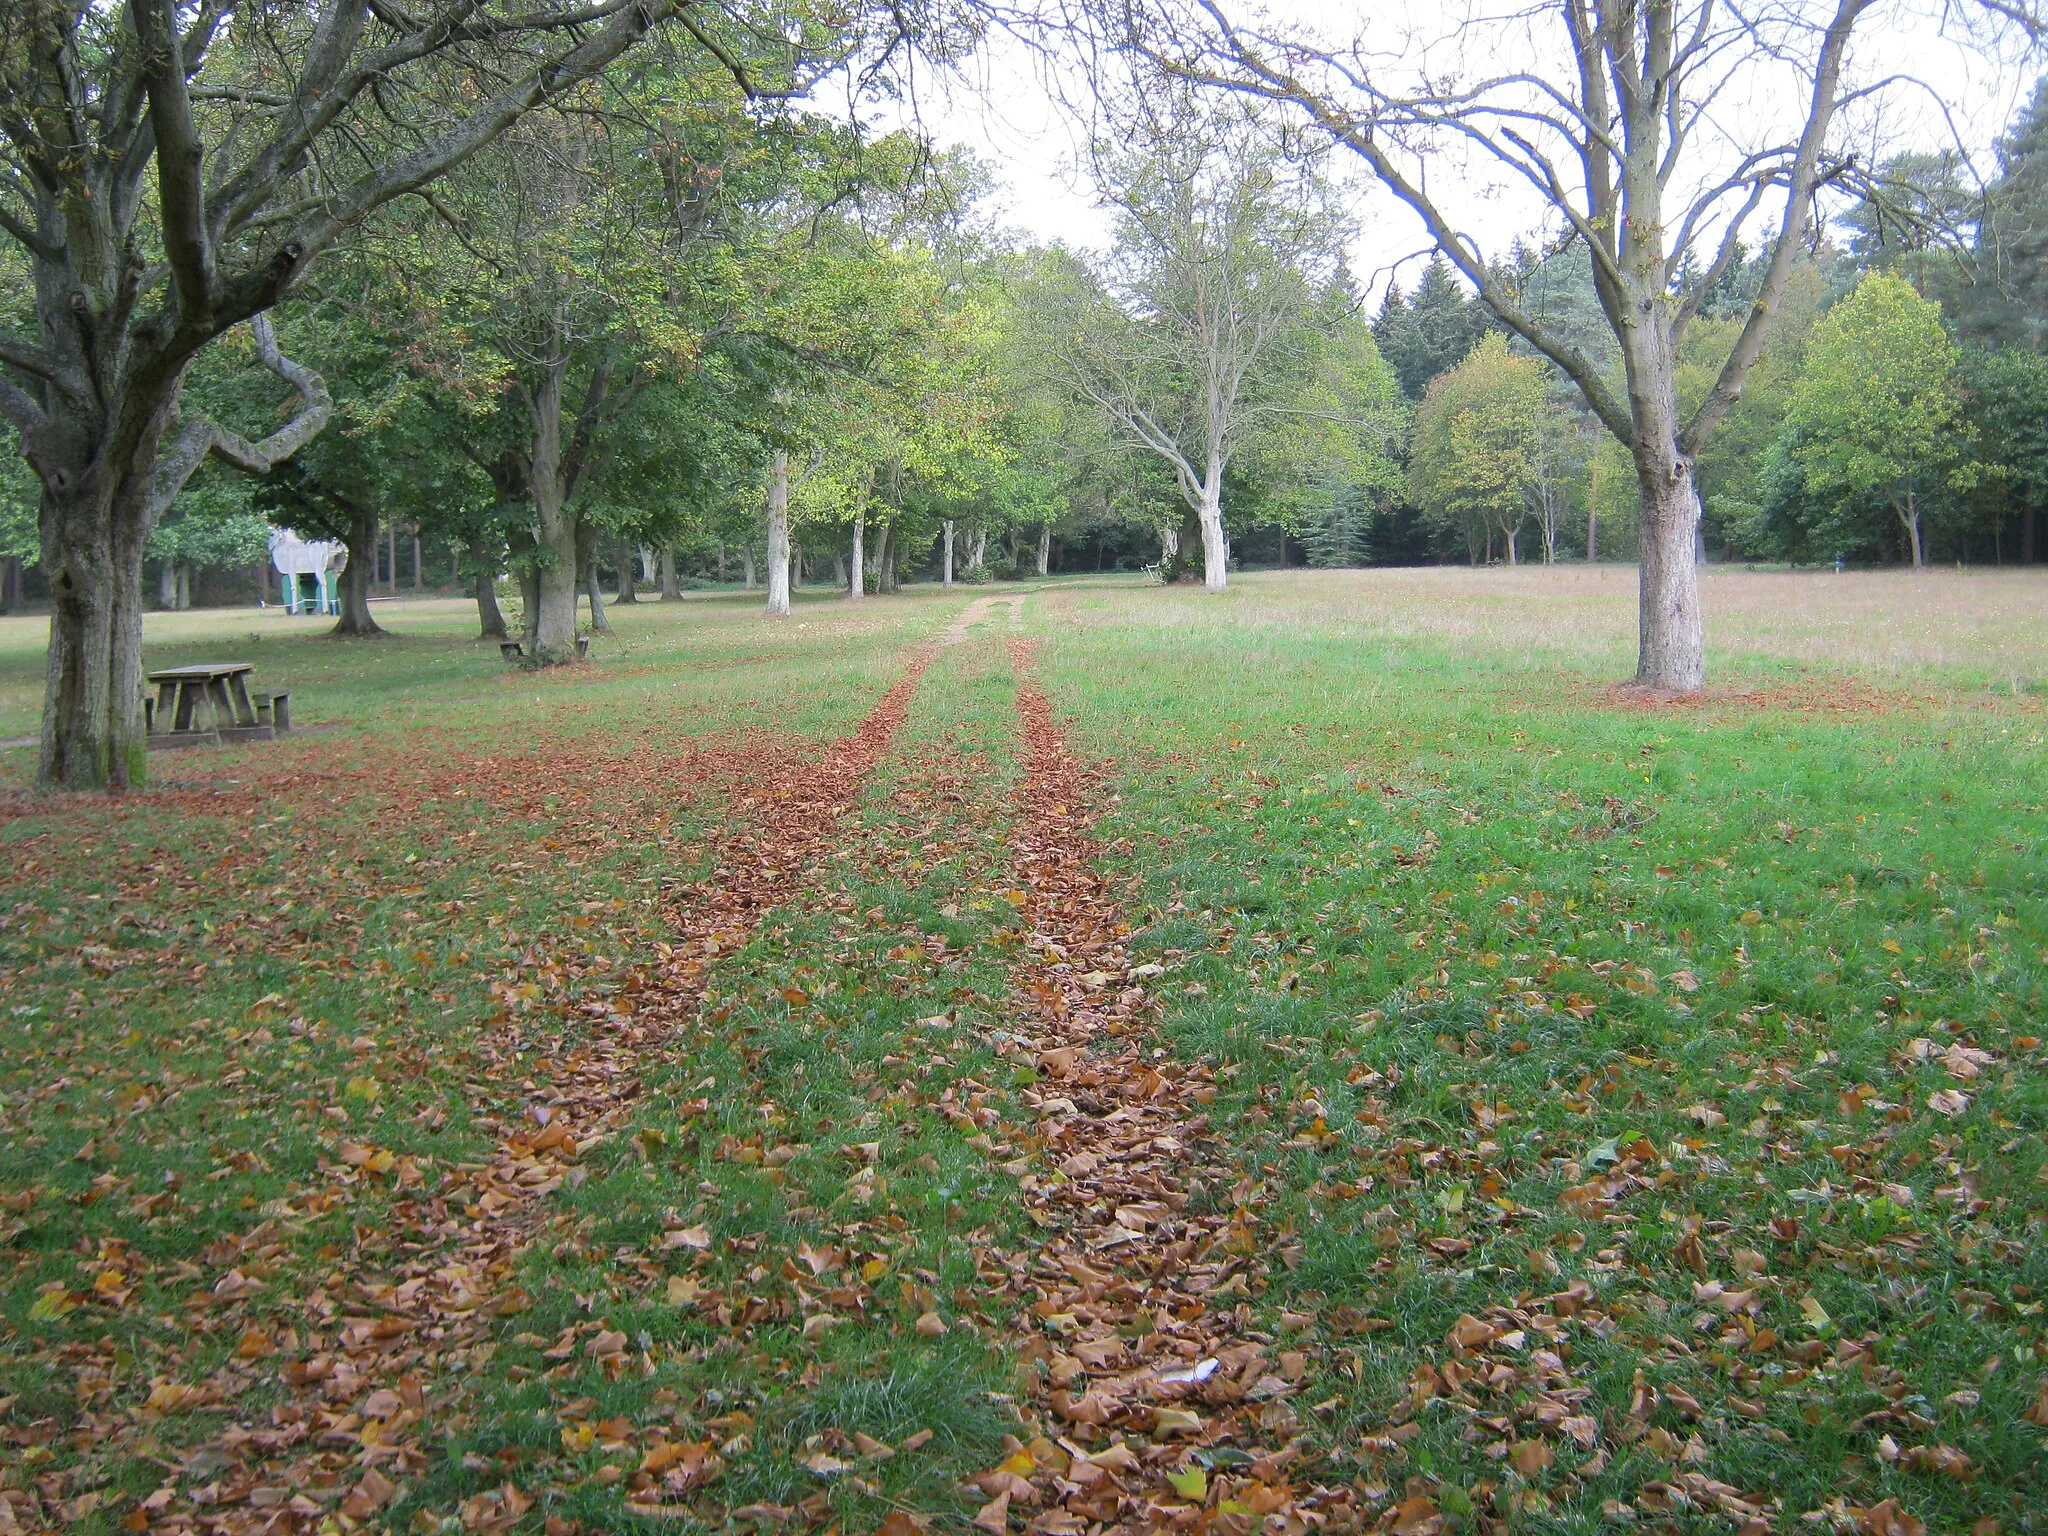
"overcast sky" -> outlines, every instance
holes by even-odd
[[[919,81],[914,116],[941,145],[967,147],[997,169],[1004,220],[1034,239],[1097,247],[1109,238],[1109,224],[1081,170],[1085,128],[1056,99],[1033,52],[1000,33],[965,68],[949,77]],[[2018,59],[2000,59],[1972,43],[1943,35],[1932,8],[1905,0],[1883,10],[1865,34],[1851,73],[1862,80],[1897,74],[1913,79],[1886,92],[1881,143],[1866,136],[1865,147],[1882,153],[1963,143],[1984,175],[1995,169],[1989,146],[2031,92],[2033,72]],[[1485,163],[1437,170],[1431,188],[1491,255],[1542,224],[1543,210],[1534,193]],[[1428,242],[1413,214],[1361,175],[1351,174],[1357,231],[1352,248],[1354,270],[1376,295],[1397,265],[1409,283]],[[1297,0],[1278,14],[1315,23],[1326,37],[1350,36],[1361,25],[1385,55],[1413,60],[1421,56],[1407,39],[1444,33],[1443,15],[1460,7],[1457,0],[1377,0],[1370,8]],[[1746,92],[1729,100],[1729,116],[1748,126],[1797,107],[1784,83],[1757,73]],[[909,105],[862,113],[882,126],[905,120],[913,113]],[[1529,42],[1495,30],[1502,52],[1521,52]],[[1460,58],[1476,73],[1491,73],[1504,62]]]

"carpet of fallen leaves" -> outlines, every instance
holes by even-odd
[[[1098,779],[1068,752],[1045,694],[1026,679],[1017,696],[1025,761],[1012,848],[1029,940],[1018,993],[1025,1051],[1040,1080],[1022,1096],[1035,1121],[1023,1135],[1038,1155],[1019,1188],[1043,1239],[1026,1253],[994,1254],[988,1278],[1024,1291],[1017,1358],[1040,1366],[1029,1438],[1013,1436],[1009,1457],[977,1481],[988,1498],[975,1523],[990,1532],[1006,1531],[1014,1513],[1030,1531],[1062,1536],[1111,1531],[1189,1530],[1298,1532],[1359,1526],[1355,1490],[1297,1479],[1299,1417],[1290,1401],[1307,1371],[1307,1356],[1254,1331],[1247,1300],[1274,1256],[1260,1228],[1257,1187],[1210,1124],[1204,1105],[1216,1097],[1206,1071],[1166,1061],[1144,1025],[1154,1006],[1146,988],[1164,967],[1131,963],[1117,893],[1099,872],[1086,818]],[[1030,661],[1021,642],[1013,647],[1020,670]]]
[[[127,1514],[130,1529],[281,1530],[370,1523],[420,1456],[418,1435],[454,1395],[448,1374],[527,1298],[506,1280],[547,1216],[545,1198],[580,1177],[579,1155],[603,1140],[637,1091],[643,1056],[694,1010],[708,970],[780,898],[882,754],[930,657],[924,652],[854,732],[818,753],[782,743],[635,752],[633,739],[596,754],[549,742],[546,752],[479,757],[423,752],[367,763],[336,742],[299,743],[302,762],[263,779],[176,786],[130,802],[10,805],[49,828],[17,843],[17,890],[44,866],[96,853],[79,835],[102,837],[112,893],[88,896],[111,920],[77,932],[73,908],[25,900],[8,915],[19,980],[56,965],[135,984],[70,995],[80,1017],[121,1011],[246,961],[363,970],[370,986],[395,969],[385,960],[331,953],[352,908],[387,898],[422,906],[436,867],[434,807],[459,807],[466,832],[440,827],[453,863],[478,829],[539,821],[544,864],[570,868],[667,819],[691,795],[726,804],[697,853],[715,861],[706,877],[661,891],[660,930],[604,928],[603,947],[647,952],[631,965],[531,941],[499,975],[478,979],[496,1022],[471,1042],[355,1039],[337,1118],[380,1098],[384,1082],[437,1076],[442,1050],[455,1054],[476,1129],[498,1136],[494,1156],[464,1163],[408,1154],[344,1132],[327,1138],[315,1178],[260,1206],[259,1222],[215,1239],[189,1263],[152,1262],[141,1233],[123,1222],[92,1244],[78,1283],[44,1285],[30,1319],[122,1313],[141,1295],[159,1306],[182,1285],[195,1361],[166,1354],[139,1401],[120,1388],[135,1366],[114,1336],[66,1346],[49,1362],[106,1412],[90,1413],[67,1434],[75,1449],[151,1454],[165,1416],[230,1409],[238,1420],[200,1447],[181,1446],[171,1479]],[[389,871],[306,863],[283,880],[256,827],[316,835],[324,809],[360,816],[370,814],[410,827],[412,850]],[[105,1501],[50,1478],[0,1484],[0,1529],[86,1520]],[[5,1105],[9,1126],[34,1142],[66,1108],[64,1093],[108,1068],[82,1054],[83,1039],[64,1049],[74,1074],[50,1074]],[[305,1226],[359,1204],[376,1206],[352,1243],[321,1248],[323,1278],[298,1297],[275,1292]],[[277,993],[249,1008],[251,1047],[319,1033]],[[166,1098],[201,1090],[169,1068],[159,1081],[119,1089],[120,1118],[137,1123]],[[163,818],[205,820],[199,856],[189,867],[149,832]],[[182,1177],[166,1167],[163,1193],[143,1195],[128,1214],[157,1228],[178,1218]],[[46,1458],[52,1423],[18,1421],[5,1434],[27,1465]],[[203,893],[218,910],[181,935],[161,918]],[[44,1189],[10,1191],[11,1234],[32,1228]],[[118,1121],[73,1154],[87,1164],[130,1139]],[[134,1186],[135,1177],[107,1172],[87,1192],[89,1205]],[[219,1082],[232,1101],[265,1072],[246,1062]],[[271,1399],[262,1420],[246,1414],[250,1392]],[[124,914],[149,930],[123,945]],[[419,1118],[438,1130],[447,1112],[430,1104]],[[192,1365],[211,1355],[218,1363],[195,1381]],[[570,1030],[541,1024],[568,1013]]]
[[[136,1073],[51,1030],[14,1063],[0,1133],[64,1143],[76,1180],[4,1193],[0,1231],[31,1234],[61,1200],[78,1209],[70,1256],[41,1252],[31,1321],[65,1330],[34,1358],[79,1406],[64,1417],[0,1396],[0,1532],[106,1523],[170,1532],[588,1532],[621,1521],[914,1535],[969,1520],[988,1535],[1519,1530],[1560,1512],[1648,1529],[1921,1536],[1928,1526],[1896,1496],[1788,1506],[1763,1454],[1746,1477],[1727,1445],[1790,1450],[1789,1409],[1822,1426],[1848,1404],[1878,1466],[1967,1487],[1982,1467],[1942,1432],[1979,1406],[1974,1388],[1927,1401],[1893,1338],[1831,1318],[1809,1270],[1868,1271],[1872,1295],[1931,1336],[1929,1204],[1952,1210],[1970,1268],[1948,1304],[1966,1318],[2011,1317],[1980,1271],[2036,1262],[1994,1226],[2013,1190],[1978,1174],[1961,1123],[2039,1040],[1931,1026],[1818,1110],[1807,1079],[1837,1063],[1781,1051],[1748,1073],[1759,1158],[1797,1165],[1796,1128],[1855,1122],[1800,1207],[1743,1223],[1664,1208],[1732,1174],[1734,1096],[1706,1095],[1683,1112],[1686,1134],[1532,1135],[1540,1112],[1590,1118],[1610,1101],[1648,1118],[1666,1063],[1644,1044],[1532,1107],[1503,1079],[1533,1031],[1586,1025],[1612,998],[1688,1012],[1705,973],[1591,963],[1573,991],[1517,976],[1464,1037],[1380,1028],[1454,1006],[1449,952],[1350,1024],[1265,1032],[1249,1049],[1271,1080],[1167,1027],[1242,960],[1248,994],[1307,1009],[1327,965],[1305,933],[1240,930],[1204,910],[1199,950],[1183,903],[1134,933],[1135,883],[1103,872],[1131,853],[1094,833],[1116,767],[1073,752],[1021,641],[1011,643],[1020,773],[1006,803],[985,755],[919,746],[861,811],[936,650],[923,648],[858,728],[820,749],[777,740],[677,752],[656,727],[598,753],[555,743],[529,757],[440,744],[385,764],[321,743],[259,788],[222,777],[111,810],[83,805],[18,842],[0,934],[39,998],[81,979],[51,1026],[250,976],[262,956],[371,993],[413,965],[468,1023],[396,1016],[353,1040],[328,1038],[309,998],[224,994],[214,1011],[230,1044],[216,1080],[177,1063],[213,1020],[144,1046],[163,1067]],[[624,892],[491,958],[429,953],[480,847],[509,878],[529,867],[507,828],[532,840],[535,866],[610,867]],[[151,1110],[200,1097],[313,1128],[316,1176],[266,1183],[261,1156],[215,1148],[182,1170],[143,1150]],[[408,851],[291,869],[230,830],[253,822],[341,848],[365,813],[401,821]],[[115,1452],[163,1467],[157,1490],[123,1504],[79,1474]],[[241,1217],[177,1252],[203,1178],[237,1194]],[[368,905],[396,909],[409,947],[336,954]],[[1577,841],[1593,847],[1643,831],[1641,808],[1614,798]],[[34,889],[86,855],[112,899]],[[1392,847],[1394,872],[1422,879],[1453,832]],[[480,1393],[537,1376],[522,1432]],[[167,809],[213,832],[167,848],[144,825]],[[2048,1426],[2047,1382],[2001,1426],[2023,1439]],[[940,1451],[979,1456],[948,1498],[929,1483]],[[496,1414],[497,1446],[451,1452],[455,1426]],[[1000,1411],[964,1426],[939,1420],[971,1396]]]

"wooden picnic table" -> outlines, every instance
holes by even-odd
[[[156,734],[199,732],[198,712],[204,706],[209,722],[204,729],[211,732],[256,731],[260,724],[246,684],[255,667],[246,661],[188,665],[151,672],[147,680],[159,688],[152,725]]]

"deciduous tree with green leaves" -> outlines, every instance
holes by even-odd
[[[1444,525],[1463,529],[1474,549],[1500,534],[1510,564],[1518,563],[1517,534],[1530,509],[1528,499],[1544,416],[1546,379],[1540,361],[1511,353],[1502,333],[1485,336],[1461,364],[1433,380],[1416,412],[1409,475],[1410,490],[1427,514]]]
[[[1965,489],[1976,475],[1966,451],[1975,434],[1964,414],[1957,345],[1943,326],[1939,307],[1921,298],[1903,277],[1873,272],[1814,326],[1803,371],[1793,390],[1785,422],[1800,437],[1794,452],[1813,494],[1852,497],[1882,492],[1902,526],[1916,568],[1926,564],[1921,501],[1931,485]]]

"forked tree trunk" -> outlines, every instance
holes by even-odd
[[[1925,555],[1920,520],[1914,488],[1909,481],[1904,488],[1903,497],[1894,499],[1894,506],[1907,535],[1913,565],[1916,570],[1925,568]]]
[[[779,448],[772,453],[767,500],[767,564],[768,590],[766,613],[771,616],[787,616],[790,612],[789,558],[790,548],[788,513],[789,474],[787,450]],[[752,585],[751,555],[749,555],[748,586]]]
[[[954,584],[954,555],[955,521],[948,519],[942,522],[942,585],[949,587]]]
[[[853,521],[849,563],[849,579],[847,593],[849,600],[861,600],[864,596],[864,534],[865,513],[863,509],[857,510]]]
[[[664,547],[660,552],[659,563],[660,597],[664,601],[672,601],[679,600],[680,595],[677,583],[677,575],[673,549]]]
[[[496,572],[492,553],[481,539],[472,543],[470,553],[473,569],[474,594],[478,610],[481,639],[502,641],[508,638],[507,626],[496,598],[495,586]]]
[[[1504,530],[1508,561],[1511,567],[1518,565],[1518,529],[1510,527]]]
[[[369,595],[374,576],[378,541],[378,521],[374,509],[360,504],[351,505],[346,561],[340,579],[340,612],[332,635],[347,637],[369,637],[383,634],[371,613]]]

